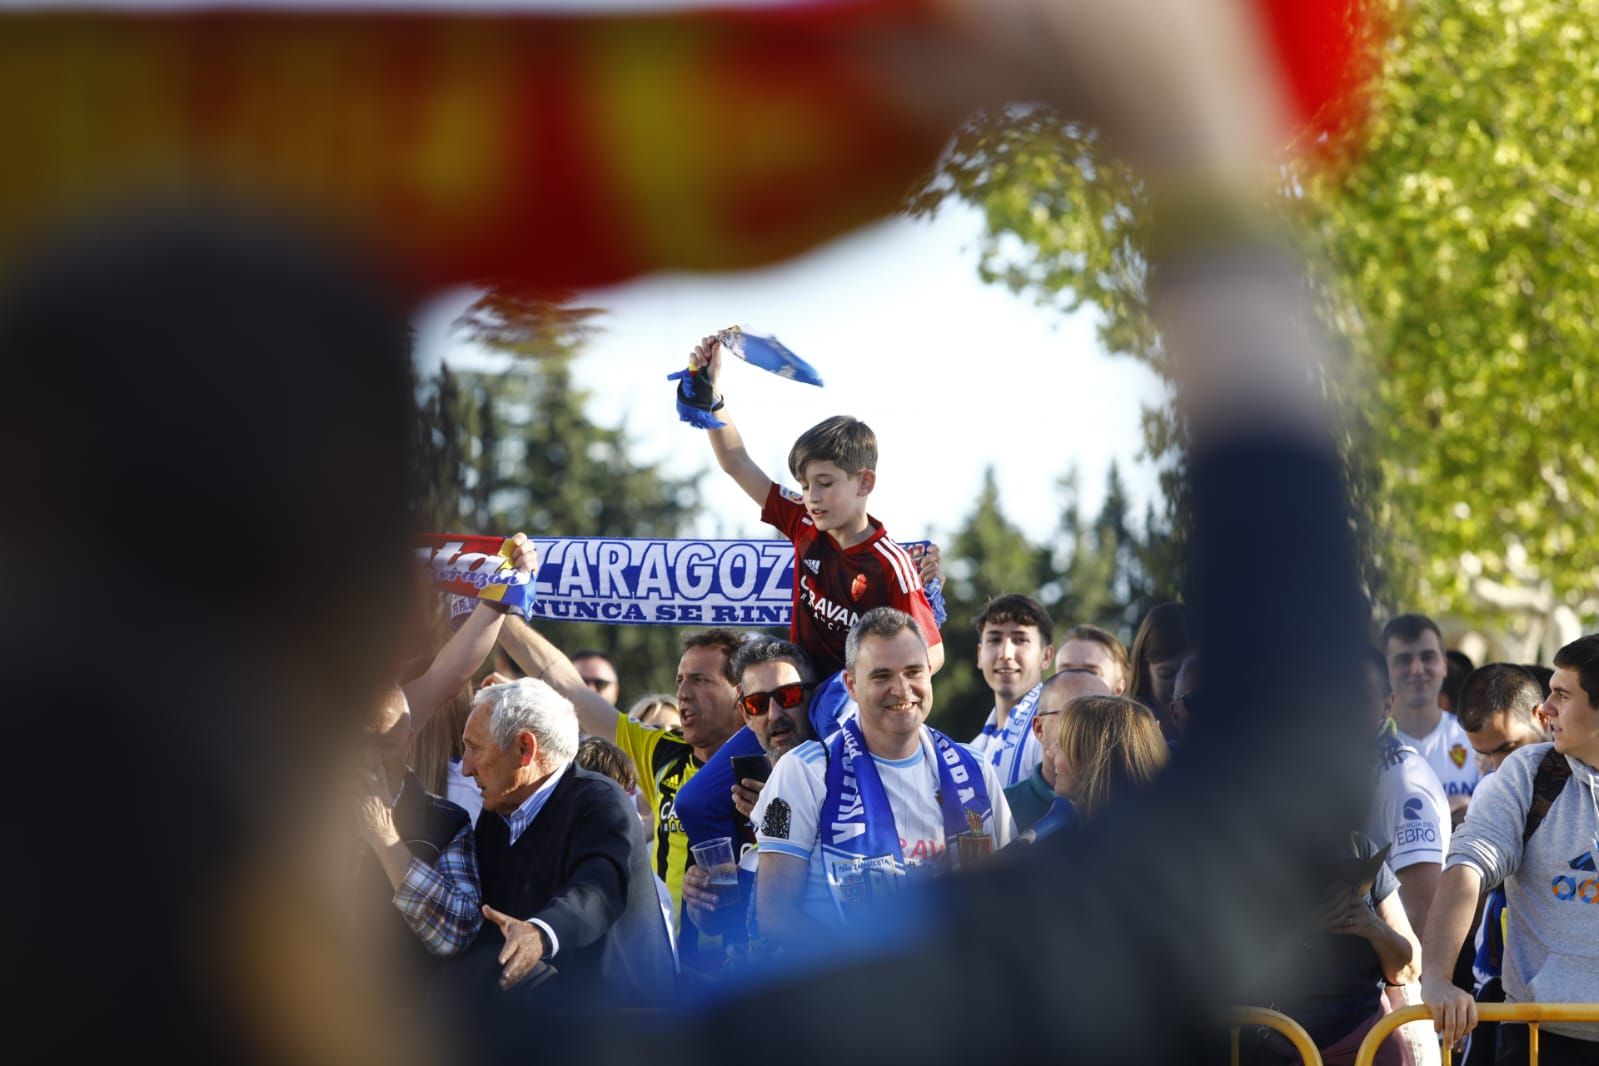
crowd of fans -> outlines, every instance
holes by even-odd
[[[1145,615],[1130,644],[1091,623],[1057,629],[1046,608],[1024,592],[996,596],[976,618],[978,666],[995,702],[978,736],[952,739],[930,725],[942,644],[923,586],[939,573],[936,550],[915,567],[865,507],[875,480],[876,437],[858,420],[836,417],[803,434],[789,457],[801,493],[786,491],[752,462],[718,392],[719,427],[708,431],[716,459],[796,548],[790,639],[716,628],[684,634],[675,695],[648,693],[620,711],[624,679],[599,651],[563,652],[520,616],[481,603],[420,674],[390,695],[377,715],[362,827],[433,999],[482,1017],[514,1017],[507,1004],[658,1007],[834,950],[901,911],[925,881],[969,870],[1105,817],[1165,770],[1211,720],[1196,622],[1181,602],[1165,602]],[[1470,664],[1422,614],[1389,618],[1368,655],[1364,705],[1348,707],[1347,728],[1370,737],[1369,815],[1328,860],[1322,918],[1281,961],[1269,1003],[1303,1025],[1329,1062],[1351,1062],[1367,1031],[1392,1008],[1426,999],[1438,1021],[1400,1027],[1379,1048],[1378,1063],[1424,1063],[1468,1036],[1475,1000],[1599,1001],[1599,883],[1593,874],[1599,807],[1599,635],[1562,647],[1551,669],[1534,664]],[[1592,1061],[1596,1035],[1588,1025],[1545,1026],[1544,1061]],[[1294,1061],[1290,1046],[1263,1031],[1245,1051],[1253,1062]],[[690,364],[716,384],[718,351],[708,338]],[[1472,1061],[1495,1062],[1491,1026],[1469,1039]],[[533,569],[532,543],[518,534],[514,564]]]
[[[1260,42],[1208,5],[1113,1],[995,22],[986,40],[1005,89],[1074,105],[1139,172],[1152,205],[1147,292],[1186,424],[1193,525],[1183,602],[1150,612],[1131,642],[1081,623],[1060,630],[1024,589],[995,598],[975,621],[994,711],[969,744],[929,728],[944,647],[918,570],[865,508],[876,481],[875,439],[858,421],[834,418],[803,435],[790,455],[791,494],[753,463],[720,392],[717,346],[703,343],[692,358],[715,459],[795,548],[793,622],[787,641],[718,630],[685,633],[674,695],[619,710],[627,682],[604,657],[556,648],[534,625],[480,602],[450,639],[396,678],[409,610],[406,455],[414,443],[405,319],[350,278],[357,272],[271,227],[196,212],[114,225],[47,247],[0,305],[0,347],[21,377],[0,395],[0,423],[21,456],[7,501],[6,632],[26,795],[48,802],[17,834],[26,895],[20,1008],[24,1053],[60,1054],[93,1037],[194,1060],[435,1062],[401,1018],[434,1012],[513,1057],[801,1063],[970,1058],[1168,1061],[1223,1023],[1205,1012],[1278,955],[1258,998],[1301,1022],[1330,1059],[1344,1059],[1381,1012],[1420,993],[1438,1030],[1391,1041],[1383,1061],[1413,1060],[1475,1035],[1473,1053],[1523,1061],[1525,1029],[1481,1040],[1477,1001],[1599,1002],[1599,635],[1566,644],[1545,667],[1490,663],[1453,682],[1439,627],[1413,614],[1388,620],[1362,665],[1364,606],[1321,377],[1325,362],[1299,265],[1260,215],[1262,169],[1278,184],[1281,128]],[[1592,1026],[1545,1024],[1542,1061],[1593,1062]],[[627,1020],[668,1013],[672,1030],[651,1042],[616,1042]],[[323,919],[332,897],[370,927],[362,937]],[[218,382],[218,352],[251,372],[246,388]],[[1321,873],[1315,920],[1303,921],[1307,869]],[[348,722],[364,722],[366,759],[351,765]],[[952,88],[970,71],[912,64]],[[1268,1037],[1246,1051],[1254,1059],[1286,1057]],[[518,535],[513,565],[532,570],[532,547]]]

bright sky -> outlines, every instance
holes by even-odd
[[[1004,512],[1037,542],[1049,536],[1061,508],[1054,480],[1076,464],[1086,512],[1098,508],[1106,466],[1118,460],[1138,514],[1158,488],[1153,464],[1141,460],[1140,404],[1164,403],[1165,390],[1153,373],[1129,358],[1108,356],[1100,349],[1089,314],[1067,317],[979,280],[976,270],[980,215],[965,207],[946,211],[934,222],[893,219],[781,265],[738,275],[662,275],[582,296],[583,304],[607,308],[602,333],[574,363],[578,382],[593,393],[588,414],[601,424],[626,426],[641,461],[664,460],[677,471],[705,470],[700,483],[707,510],[695,532],[702,536],[766,535],[756,508],[716,467],[702,434],[677,420],[666,374],[682,367],[700,337],[735,323],[775,335],[820,372],[825,388],[795,384],[730,358],[723,375],[723,389],[755,461],[787,484],[786,451],[800,432],[829,415],[844,413],[864,419],[878,433],[880,460],[871,510],[899,540],[949,535],[971,511],[987,463],[996,467]],[[418,316],[419,363],[427,374],[445,357],[457,368],[484,366],[482,353],[450,337],[449,324],[473,298],[468,290],[443,295]]]

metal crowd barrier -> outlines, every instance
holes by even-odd
[[[1479,1003],[1477,1007],[1479,1019],[1485,1022],[1506,1022],[1525,1023],[1529,1025],[1529,1063],[1536,1066],[1539,1060],[1539,1024],[1543,1022],[1599,1021],[1599,1003],[1578,1004],[1570,1003],[1535,1004]],[[1372,1066],[1378,1048],[1386,1037],[1397,1027],[1410,1021],[1430,1019],[1431,1015],[1425,1005],[1414,1005],[1392,1012],[1378,1021],[1365,1038],[1357,1054],[1354,1066]],[[1442,1066],[1452,1066],[1452,1049],[1445,1046],[1442,1050]]]
[[[1274,1030],[1286,1038],[1301,1057],[1304,1066],[1322,1066],[1322,1059],[1317,1048],[1305,1029],[1291,1018],[1279,1012],[1263,1008],[1247,1007],[1233,1010],[1227,1015],[1230,1037],[1230,1066],[1240,1066],[1240,1032],[1243,1027],[1252,1026],[1264,1027]]]

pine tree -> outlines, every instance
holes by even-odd
[[[418,512],[420,525],[441,531],[507,535],[521,530],[532,536],[683,536],[700,504],[694,477],[669,477],[659,464],[637,464],[624,429],[597,425],[587,412],[590,396],[573,382],[572,363],[596,328],[598,312],[501,290],[491,290],[456,323],[461,334],[480,345],[516,357],[503,372],[454,372],[443,366],[419,399],[419,430]],[[668,628],[539,622],[540,630],[567,652],[593,647],[603,651],[615,662],[627,702],[649,691],[673,691],[679,633]]]

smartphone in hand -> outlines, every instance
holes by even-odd
[[[747,778],[764,782],[769,778],[772,769],[771,763],[765,755],[751,755],[733,755],[731,761],[736,781],[741,782]]]

